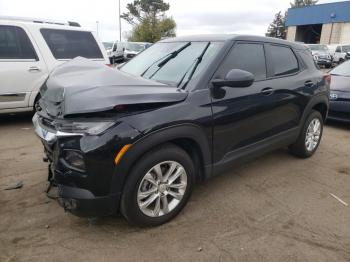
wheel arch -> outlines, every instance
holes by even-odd
[[[312,109],[320,112],[322,116],[324,122],[326,120],[328,112],[328,107],[326,103],[321,102],[316,104],[312,107]]]
[[[316,110],[320,112],[322,116],[324,121],[326,120],[328,113],[329,106],[329,102],[328,95],[324,94],[320,95],[313,97],[306,107],[306,108],[304,111],[301,123],[300,122],[300,126],[301,128],[304,124],[308,116],[311,112],[312,110]]]
[[[211,171],[211,148],[207,136],[202,128],[193,124],[182,124],[173,126],[154,131],[146,135],[135,142],[125,154],[116,168],[114,176],[112,180],[111,191],[114,192],[122,192],[128,174],[136,161],[149,151],[165,143],[172,143],[178,146],[188,153],[191,158],[194,162],[196,169],[200,171],[196,175],[196,179],[203,179],[209,176]]]

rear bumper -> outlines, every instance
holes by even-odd
[[[64,210],[81,217],[95,217],[106,216],[111,215],[117,213],[120,198],[120,194],[116,194],[107,196],[101,196],[95,197],[91,192],[87,190],[68,186],[58,185],[58,201],[60,205],[64,208]]]
[[[332,120],[346,122],[350,122],[350,102],[340,101],[330,101],[330,107],[327,119]]]

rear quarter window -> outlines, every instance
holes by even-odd
[[[94,37],[91,32],[69,30],[49,29],[40,29],[41,33],[53,55],[57,59],[72,59],[79,56],[84,57],[90,59],[103,59],[103,55]]]

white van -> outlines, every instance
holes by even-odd
[[[32,111],[35,103],[39,98],[39,89],[43,84],[52,70],[57,66],[78,56],[81,56],[108,65],[109,61],[105,50],[92,31],[81,29],[80,25],[74,22],[59,22],[24,18],[4,17],[0,17],[0,113],[5,113],[27,111]]]

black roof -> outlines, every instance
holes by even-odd
[[[227,34],[209,34],[205,35],[198,35],[184,36],[172,38],[165,39],[160,41],[161,42],[171,42],[194,41],[199,41],[197,42],[204,41],[240,41],[238,40],[245,41],[251,41],[266,42],[279,44],[288,45],[296,49],[306,49],[305,45],[300,43],[288,41],[280,39],[267,37],[249,35]]]

